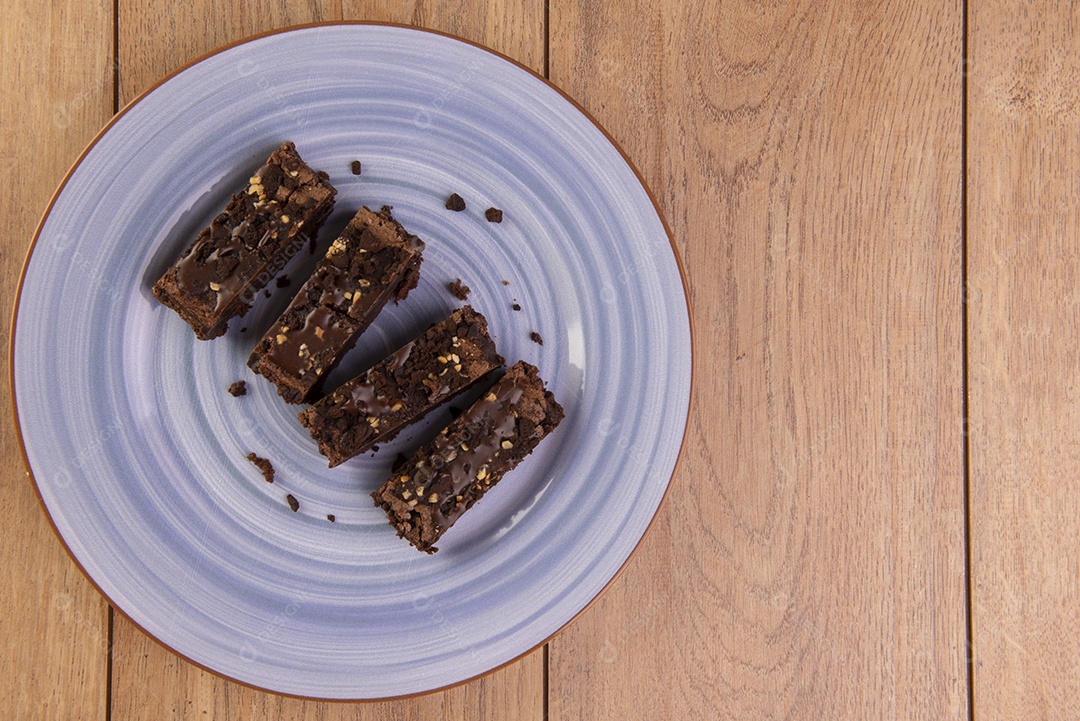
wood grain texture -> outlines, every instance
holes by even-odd
[[[264,719],[398,721],[438,719],[540,721],[544,711],[544,653],[538,651],[487,677],[452,690],[405,701],[370,704],[319,703],[279,697],[225,681],[174,656],[117,613],[115,621],[112,710],[115,721],[202,718],[231,719]],[[323,20],[351,19],[409,23],[459,35],[494,48],[540,71],[544,52],[543,7],[539,0],[490,4],[474,0],[462,3],[382,2],[312,3],[197,0],[190,3],[120,1],[119,43],[121,104],[127,102],[171,70],[221,45],[277,27]]]
[[[41,213],[78,152],[113,114],[112,2],[89,2],[70,7],[63,2],[6,1],[0,31],[0,175],[4,179],[0,193],[0,225],[5,229],[0,249],[0,317],[10,318],[22,264]],[[11,416],[11,388],[5,379],[0,399],[5,419],[0,426],[0,452],[4,461],[0,477],[0,489],[5,505],[5,520],[0,531],[0,596],[3,606],[3,632],[0,644],[1,718],[63,719],[100,717],[105,711],[108,646],[108,606],[70,560],[41,507],[24,466]],[[5,323],[1,331],[3,348],[8,348],[10,328]]]
[[[967,718],[962,407],[961,3],[846,3],[831,7],[806,0],[751,4],[706,0],[666,3],[560,0],[550,6],[550,76],[595,114],[638,164],[666,212],[689,272],[696,329],[696,388],[687,453],[663,514],[638,556],[602,601],[550,644],[549,703],[553,719],[889,718],[960,719]]]
[[[968,120],[968,308],[974,702],[975,719],[1080,719],[1080,463],[1080,264],[1078,199],[1080,195],[1080,8],[1071,2],[1026,3],[998,0],[971,4],[969,13]]]

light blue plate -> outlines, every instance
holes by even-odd
[[[48,211],[27,264],[16,317],[13,358],[18,417],[30,467],[47,510],[74,558],[112,603],[168,648],[218,673],[268,690],[310,697],[356,699],[385,698],[437,689],[484,673],[540,645],[592,601],[628,559],[656,513],[673,474],[687,420],[691,380],[691,328],[679,264],[651,196],[621,153],[590,119],[541,78],[482,48],[442,35],[394,26],[355,24],[306,27],[258,38],[214,54],[168,79],[116,119],[78,163]],[[415,448],[448,418],[447,411],[372,455],[329,470],[307,433],[268,383],[246,370],[246,356],[315,262],[305,253],[285,271],[296,280],[231,324],[227,336],[205,343],[149,293],[155,280],[281,140],[293,140],[309,165],[327,171],[339,191],[337,209],[320,237],[319,254],[360,205],[392,205],[399,220],[428,243],[419,287],[399,306],[386,309],[330,383],[343,381],[458,305],[445,286],[458,276],[474,289],[469,301],[489,318],[498,348],[510,363],[522,358],[537,365],[567,412],[560,428],[450,531],[430,558],[398,539],[368,495],[383,479],[397,453]],[[271,486],[244,457],[251,450],[272,460],[279,474]],[[466,198],[468,210],[453,214],[442,205],[452,191]],[[234,399],[225,389],[238,378],[248,380],[249,395]],[[487,223],[482,213],[491,205],[505,211],[502,224]],[[289,492],[302,504],[295,514],[284,501]],[[363,161],[361,177],[348,172],[352,159]]]

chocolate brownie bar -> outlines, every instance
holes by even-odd
[[[398,533],[419,550],[432,554],[438,550],[433,544],[474,504],[537,446],[563,419],[563,410],[543,384],[535,367],[523,361],[511,367],[499,382],[429,443],[422,448],[372,494],[376,506],[382,507]]]
[[[328,458],[330,467],[334,467],[380,443],[387,441],[431,410],[471,387],[504,363],[488,333],[486,319],[470,306],[464,306],[429,328],[421,335],[360,376],[351,380],[300,414],[299,419],[319,445],[320,452]]]
[[[250,368],[275,383],[281,396],[289,403],[302,403],[319,389],[323,380],[371,323],[389,300],[403,300],[417,284],[424,242],[406,231],[392,216],[388,206],[378,212],[362,207],[336,240],[286,310],[255,347],[248,361]]]
[[[317,173],[304,163],[291,142],[284,142],[252,176],[244,192],[234,195],[226,208],[199,235],[153,287],[153,294],[191,325],[199,339],[206,340],[222,335],[232,317],[246,313],[258,291],[280,271],[309,237],[313,238],[334,205],[336,190],[328,181],[325,173]]]

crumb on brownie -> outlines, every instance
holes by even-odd
[[[238,380],[229,386],[228,391],[233,397],[238,397],[246,395],[247,390],[246,387],[246,381],[242,380]]]

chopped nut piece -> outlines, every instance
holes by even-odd
[[[497,400],[497,395],[493,392],[489,392],[484,398],[484,400],[489,402],[493,402]]]
[[[287,336],[282,333],[278,333],[275,338],[277,344],[283,344],[287,340]]]
[[[513,444],[511,441],[507,440],[503,440],[500,445],[501,445],[501,448],[505,449],[509,449],[513,448]]]
[[[217,283],[213,281],[209,282],[209,287],[211,291],[217,292],[221,290],[221,286]]]
[[[437,494],[433,493],[428,497],[428,502],[431,504],[437,504],[439,499]]]

